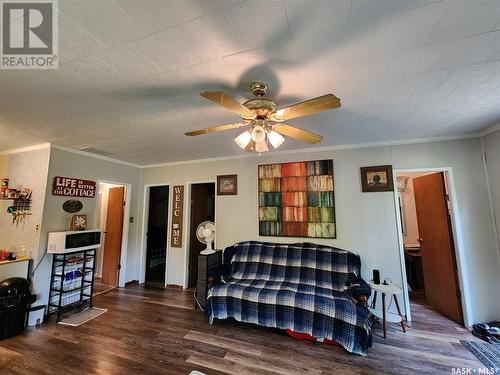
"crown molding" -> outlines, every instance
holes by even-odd
[[[481,137],[487,136],[488,135],[496,131],[500,130],[500,122],[498,123],[493,125],[483,130],[479,133]]]
[[[482,137],[495,131],[500,130],[500,123],[479,132],[452,136],[406,139],[393,141],[364,143],[307,148],[277,151],[272,151],[264,154],[262,156],[283,155],[315,152],[336,151],[353,149],[395,146],[448,141],[476,138]],[[197,159],[144,165],[140,165],[113,158],[84,151],[61,145],[48,143],[9,150],[1,151],[0,155],[12,154],[36,150],[46,148],[51,148],[97,159],[141,169],[156,168],[213,162],[262,157],[257,153],[248,153],[236,155]]]
[[[459,140],[475,138],[479,138],[481,135],[477,133],[470,133],[461,135],[437,137],[406,139],[393,141],[383,142],[364,143],[343,145],[328,146],[309,148],[302,148],[290,150],[277,151],[273,151],[262,154],[263,156],[295,154],[313,152],[337,151],[342,150],[356,149],[365,148],[384,147],[438,142]],[[195,164],[213,162],[262,157],[257,153],[244,153],[246,154],[228,156],[189,160],[163,163],[144,165],[139,166],[141,169],[166,167],[191,164]]]
[[[38,144],[36,145],[19,148],[9,150],[1,151],[0,150],[0,155],[16,154],[17,153],[27,152],[41,149],[48,148],[50,147],[50,143],[44,143],[42,144]]]
[[[128,162],[117,159],[112,158],[105,156],[92,153],[56,144],[50,144],[50,148],[72,153],[83,156],[89,157],[106,161],[114,163],[128,166],[137,168],[141,168],[142,166]]]

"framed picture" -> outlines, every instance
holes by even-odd
[[[70,231],[82,231],[87,229],[87,215],[85,214],[76,214],[72,216],[70,227]]]
[[[319,238],[336,238],[336,227],[333,160],[322,160],[284,163],[277,164],[259,165],[258,170],[259,200],[259,236],[294,237]]]
[[[364,167],[360,168],[361,174],[362,192],[374,192],[393,191],[394,189],[393,185],[392,166],[390,165],[385,165],[381,166]]]
[[[217,176],[217,194],[220,195],[237,195],[237,176],[238,175],[235,174],[231,175],[223,175]]]

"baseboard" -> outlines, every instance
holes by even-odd
[[[183,289],[183,287],[179,285],[173,284],[167,284],[166,286],[170,288],[174,288]]]
[[[129,281],[125,283],[125,287],[132,285],[139,284],[139,281],[137,280],[133,280]]]

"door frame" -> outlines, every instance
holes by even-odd
[[[171,182],[166,183],[148,184],[144,184],[144,190],[142,220],[140,251],[140,257],[139,261],[140,265],[139,272],[139,283],[145,283],[145,272],[147,249],[147,237],[146,235],[149,218],[149,206],[150,188],[153,187],[168,186],[169,191],[168,194],[167,223],[167,232],[165,278],[165,286],[167,285],[168,279],[167,280],[170,249],[170,234],[171,218],[170,211],[172,199],[172,193]]]
[[[472,305],[468,291],[469,289],[469,283],[467,277],[465,261],[465,250],[463,242],[463,235],[461,227],[459,207],[456,195],[455,179],[452,167],[436,167],[432,168],[401,168],[393,169],[393,181],[397,181],[397,174],[408,173],[419,173],[423,172],[438,173],[443,172],[448,191],[451,213],[450,217],[453,235],[454,250],[457,263],[457,275],[461,298],[462,312],[465,326],[470,327],[472,323],[470,313]],[[404,249],[404,244],[401,225],[401,217],[398,205],[398,198],[397,183],[393,193],[399,251],[401,271],[402,273],[404,301],[407,321],[411,323],[411,315],[409,295],[406,274],[406,269]]]
[[[187,206],[185,209],[186,214],[184,220],[184,227],[186,228],[185,255],[184,279],[183,286],[184,290],[188,288],[189,276],[189,266],[191,227],[191,186],[196,184],[200,184],[213,183],[215,187],[214,194],[215,198],[214,207],[214,216],[216,225],[217,227],[217,184],[216,180],[203,180],[199,181],[194,181],[186,182],[187,190],[185,196],[187,197],[185,203]]]
[[[127,260],[129,230],[131,206],[132,188],[132,184],[128,183],[114,181],[104,180],[97,180],[98,187],[97,196],[99,192],[100,183],[103,183],[117,185],[125,187],[125,206],[123,214],[122,236],[120,254],[120,267],[118,279],[118,287],[125,287],[126,280]],[[94,218],[94,223],[98,222],[96,221],[99,214],[98,210],[96,208]]]

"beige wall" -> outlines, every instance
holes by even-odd
[[[0,248],[4,248],[12,250],[19,250],[23,244],[31,254],[36,254],[40,235],[40,231],[35,228],[41,225],[44,205],[49,159],[50,148],[46,147],[40,149],[3,155],[0,155],[0,178],[9,178],[9,188],[17,188],[28,187],[32,189],[32,194],[31,215],[25,217],[24,221],[17,223],[12,223],[13,215],[6,212],[8,207],[13,204],[13,200],[0,200]]]
[[[495,286],[500,284],[500,276],[485,179],[485,172],[481,157],[481,147],[478,138],[454,141],[398,146],[297,153],[271,153],[256,157],[149,168],[142,169],[142,185],[165,183],[186,185],[190,182],[214,181],[219,174],[238,173],[238,195],[218,197],[216,207],[216,220],[218,229],[217,242],[218,247],[224,247],[239,241],[253,239],[282,242],[305,241],[301,238],[259,237],[257,211],[257,165],[266,163],[324,159],[331,157],[334,161],[336,212],[338,238],[334,240],[316,240],[312,241],[351,250],[361,255],[364,278],[369,279],[373,268],[380,269],[383,277],[389,277],[397,284],[402,284],[394,199],[393,192],[361,193],[359,167],[373,165],[390,164],[400,169],[439,167],[451,167],[455,178],[459,215],[458,238],[463,245],[462,263],[464,291],[471,298],[467,304],[470,321],[475,322],[496,318],[500,312],[500,299],[492,300],[491,296],[498,292]],[[168,248],[168,283],[183,285],[186,279],[187,227],[187,197],[185,208],[184,242],[182,248]],[[141,205],[144,198],[141,188]]]

